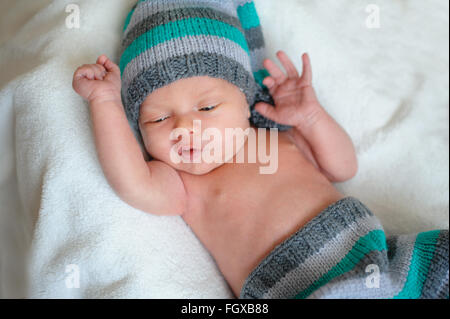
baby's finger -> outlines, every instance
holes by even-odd
[[[283,83],[287,78],[285,74],[281,71],[277,65],[269,59],[265,59],[263,65],[264,63],[264,66],[270,74],[275,80],[276,84],[279,85]]]
[[[277,112],[276,111],[275,107],[267,103],[263,102],[260,102],[255,105],[255,110],[262,115],[267,118],[273,121],[278,122],[279,122],[279,117]]]
[[[263,84],[269,89],[269,93],[273,96],[276,86],[275,80],[272,77],[268,76],[263,80]]]
[[[93,80],[95,77],[95,73],[93,69],[89,66],[87,65],[83,65],[76,70],[75,75],[75,79],[86,78],[90,80]]]
[[[279,51],[277,54],[278,57],[286,71],[289,78],[299,78],[299,74],[295,66],[288,56],[284,51]]]
[[[84,96],[84,89],[88,86],[89,86],[90,81],[94,79],[94,73],[92,69],[85,67],[86,68],[81,67],[79,68],[78,68],[74,75],[73,81],[72,82],[72,86],[75,91],[81,95]]]
[[[306,52],[302,57],[303,63],[303,69],[301,79],[303,84],[307,85],[311,85],[312,83],[312,69],[310,61],[309,56]]]
[[[104,55],[99,56],[96,62],[97,64],[104,65],[105,61],[108,59],[106,55],[102,54]]]
[[[113,62],[109,59],[105,62],[104,66],[105,64],[106,69],[110,72],[120,72],[120,70],[118,66]]]
[[[120,71],[119,67],[113,62],[105,55],[103,55],[98,58],[97,63],[103,65],[108,72],[116,72]]]
[[[105,68],[101,65],[97,64],[93,64],[92,67],[94,69],[95,77],[96,80],[103,80],[103,79],[106,74],[107,73]]]

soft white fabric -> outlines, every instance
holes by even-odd
[[[135,0],[78,0],[81,10],[81,29],[68,29],[65,25],[67,0],[1,0],[0,5],[0,225],[0,297],[73,297],[200,298],[228,298],[233,296],[211,257],[180,217],[157,217],[135,210],[117,198],[104,177],[96,156],[87,104],[71,89],[72,72],[81,64],[92,63],[103,52],[118,62],[118,50],[123,22]],[[350,134],[355,144],[359,160],[359,173],[353,180],[336,186],[345,194],[358,197],[380,218],[388,233],[406,233],[448,227],[449,198],[448,81],[448,0],[353,1],[349,0],[291,0],[275,1],[255,0],[265,33],[269,57],[276,60],[275,51],[283,48],[293,59],[300,70],[300,53],[309,52],[312,60],[315,86],[322,104]],[[372,30],[366,27],[368,3],[379,4],[381,28]],[[80,288],[68,288],[76,276],[72,264],[78,265]]]

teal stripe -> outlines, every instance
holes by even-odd
[[[270,74],[266,69],[262,69],[258,71],[253,73],[255,80],[258,84],[264,88],[266,88],[267,87],[263,84],[263,80],[267,77],[271,75]]]
[[[237,12],[243,28],[245,30],[260,26],[260,21],[254,4],[253,1],[251,2],[246,4],[238,7]]]
[[[168,23],[152,29],[140,36],[124,51],[120,63],[120,68],[122,73],[128,63],[148,49],[161,43],[165,42],[174,38],[178,38],[190,35],[193,36],[197,35],[218,36],[226,38],[239,44],[247,53],[250,57],[249,49],[245,37],[240,30],[226,23],[220,21],[204,18],[190,18]]]
[[[303,299],[308,297],[313,292],[326,284],[335,278],[351,270],[369,253],[373,251],[380,251],[387,250],[386,238],[384,232],[381,230],[373,230],[363,237],[360,238],[342,260],[337,264],[327,273],[317,280],[306,289],[297,294],[293,299]]]
[[[429,269],[436,247],[437,240],[441,230],[434,230],[436,231],[422,232],[417,235],[406,282],[402,290],[393,299],[415,299],[420,298],[423,287],[423,285],[427,277]]]

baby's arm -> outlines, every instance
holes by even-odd
[[[298,144],[303,137],[308,143],[322,173],[332,182],[343,182],[352,178],[357,174],[357,160],[353,144],[350,138],[343,128],[319,105],[317,105],[317,110],[306,117],[302,125],[292,128],[290,134]]]
[[[332,182],[342,182],[354,177],[357,171],[357,160],[352,141],[345,131],[339,125],[323,108],[318,101],[312,86],[312,70],[308,54],[303,54],[303,72],[300,77],[293,63],[283,51],[279,51],[277,55],[286,70],[287,75],[282,71],[268,58],[263,63],[272,76],[266,78],[263,83],[268,87],[275,102],[275,109],[266,103],[258,103],[255,107],[261,114],[279,123],[289,125],[293,127],[289,133],[293,138],[297,146],[309,156],[309,149],[315,158],[309,160]]]
[[[119,197],[130,205],[142,211],[160,215],[179,215],[183,213],[186,196],[183,184],[177,172],[169,166],[161,162],[155,161],[146,163],[140,148],[127,120],[121,100],[120,90],[121,86],[119,68],[105,56],[100,56],[96,64],[85,65],[77,69],[74,75],[73,86],[76,92],[89,101],[89,105],[93,126],[98,157],[107,180]],[[169,195],[167,189],[171,190]]]

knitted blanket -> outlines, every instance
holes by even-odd
[[[329,206],[305,226],[273,250],[252,272],[245,282],[239,298],[294,298],[298,299],[309,298],[389,298],[400,299],[437,298],[449,298],[449,239],[448,230],[436,230],[411,235],[391,236],[387,237],[379,221],[366,206],[354,197],[346,197]]]

